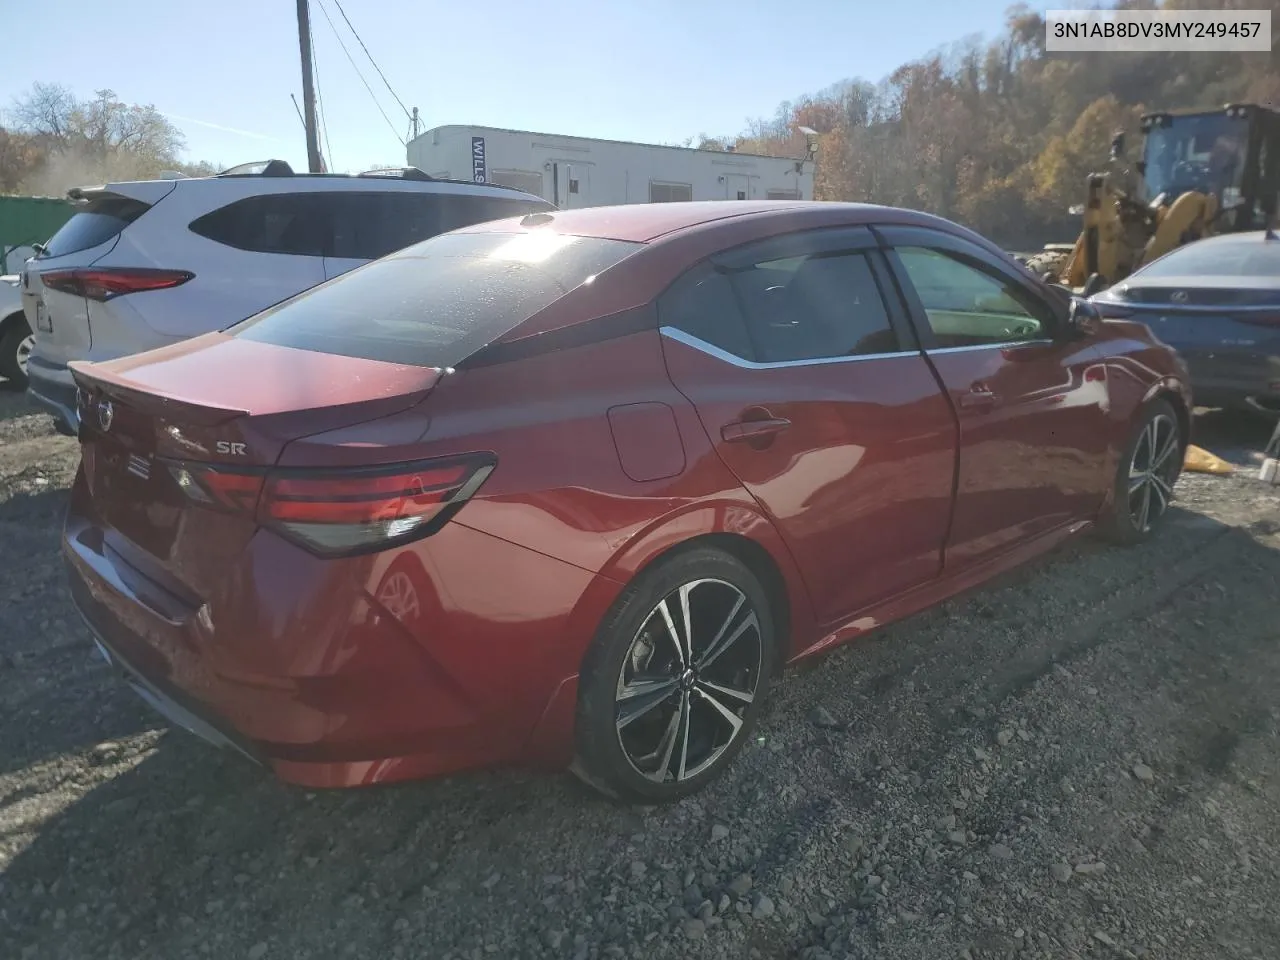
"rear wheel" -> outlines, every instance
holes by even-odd
[[[607,616],[584,662],[580,681],[574,773],[605,795],[627,802],[663,804],[695,792],[720,775],[741,748],[763,706],[776,657],[775,634],[765,591],[751,571],[733,557],[716,549],[698,548],[680,554],[642,574]]]
[[[24,317],[9,318],[0,332],[0,375],[16,386],[25,389],[28,383],[27,364],[34,342],[34,338]]]
[[[1140,418],[1120,460],[1110,505],[1100,520],[1100,532],[1108,539],[1119,544],[1136,544],[1149,538],[1166,514],[1173,498],[1173,488],[1181,472],[1186,445],[1178,417],[1172,406],[1166,400],[1157,400],[1148,405]]]

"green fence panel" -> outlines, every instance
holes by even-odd
[[[46,242],[74,214],[75,209],[69,201],[61,198],[0,195],[0,273],[9,273],[7,255],[16,249]]]

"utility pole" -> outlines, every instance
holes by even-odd
[[[411,138],[415,138],[419,135],[420,129],[420,119],[419,110],[416,106],[412,109],[411,124]]]
[[[297,13],[302,70],[303,90],[304,122],[306,135],[309,172],[314,173],[324,172],[317,134],[315,98],[311,52],[311,35],[309,23],[309,0],[297,0]]]

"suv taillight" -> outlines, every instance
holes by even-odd
[[[291,467],[256,473],[205,464],[184,463],[171,465],[171,472],[189,499],[211,506],[257,517],[257,521],[320,556],[333,557],[376,551],[433,534],[451,518],[481,486],[497,464],[491,454],[467,455],[366,468],[318,470]]]
[[[144,268],[84,268],[79,269],[51,271],[41,275],[42,284],[51,289],[80,296],[99,301],[105,301],[117,296],[138,292],[176,287],[192,279],[194,275],[191,271]]]

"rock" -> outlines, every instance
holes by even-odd
[[[997,741],[1001,747],[1008,746],[1010,742],[1014,739],[1015,733],[1011,730],[1006,728],[999,731],[997,735]]]
[[[682,926],[682,930],[685,936],[690,939],[700,939],[704,937],[705,933],[705,925],[703,921],[698,919],[688,919],[683,922]]]
[[[1075,872],[1080,874],[1087,875],[1099,874],[1106,871],[1106,864],[1103,862],[1078,863],[1075,868]]]
[[[647,872],[647,865],[642,861],[633,861],[630,865],[630,869],[631,877],[636,880],[644,879]]]
[[[1115,946],[1115,940],[1103,931],[1096,931],[1094,934],[1094,938],[1100,942],[1109,946]]]
[[[757,893],[753,899],[753,904],[751,914],[755,920],[766,919],[773,916],[775,911],[775,907],[772,900],[766,895],[762,893]]]
[[[952,814],[939,818],[936,822],[937,829],[945,832],[949,832],[955,829],[957,824],[957,820],[956,816]]]
[[[1150,767],[1143,763],[1136,763],[1132,769],[1133,774],[1139,781],[1149,783],[1154,780],[1154,771]]]
[[[949,832],[948,839],[952,844],[959,845],[964,845],[967,841],[967,836],[965,832],[960,830]]]
[[[1004,844],[996,843],[991,846],[988,851],[989,855],[994,859],[999,860],[1009,860],[1013,854],[1011,848]]]
[[[752,885],[752,877],[748,874],[744,873],[735,878],[729,885],[728,890],[734,895],[740,898],[746,896],[751,889]]]
[[[714,841],[722,840],[728,837],[730,832],[728,828],[721,824],[714,824],[711,830],[711,839]]]
[[[1069,881],[1073,872],[1069,864],[1062,862],[1058,862],[1051,865],[1050,870],[1051,876],[1056,880],[1064,883]]]
[[[261,960],[266,956],[268,949],[268,945],[264,942],[258,942],[251,947],[247,953],[249,960]]]
[[[841,725],[826,708],[820,706],[815,706],[809,713],[808,717],[811,723],[820,728],[825,728],[832,729],[839,728]]]

